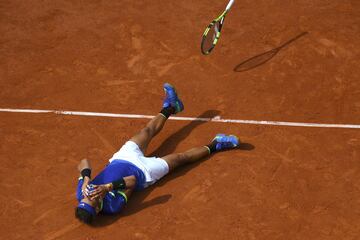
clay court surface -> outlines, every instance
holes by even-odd
[[[167,81],[175,85],[185,104],[185,111],[178,116],[243,119],[313,123],[360,124],[360,49],[360,2],[355,0],[259,1],[237,0],[226,19],[220,42],[209,56],[201,55],[199,46],[203,30],[225,7],[227,1],[141,1],[34,1],[0,0],[0,108],[45,109],[155,115],[161,108],[163,95],[162,84]],[[0,116],[0,184],[1,190],[0,231],[1,239],[285,239],[360,239],[360,129],[290,127],[187,121],[168,121],[163,131],[153,141],[148,152],[159,156],[206,144],[218,133],[237,134],[244,143],[241,149],[217,154],[202,162],[180,169],[145,191],[134,194],[123,213],[117,216],[100,216],[95,227],[82,225],[74,218],[75,191],[78,174],[76,167],[80,159],[88,157],[97,173],[117,149],[146,124],[146,119],[110,118],[3,112]],[[275,49],[304,32],[308,32],[282,48],[262,64],[249,59]]]

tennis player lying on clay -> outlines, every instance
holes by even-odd
[[[109,161],[110,163],[91,181],[91,167],[89,161],[85,159],[81,160],[78,169],[81,175],[78,182],[77,191],[77,199],[79,203],[75,210],[75,216],[84,223],[91,224],[98,213],[112,214],[120,212],[127,202],[132,192],[141,190],[153,184],[164,176],[180,166],[188,163],[192,163],[219,151],[236,148],[240,145],[237,137],[232,135],[217,134],[210,144],[203,146],[194,148],[182,153],[176,153],[167,155],[160,158],[156,157],[145,157],[144,154],[148,145],[153,137],[157,135],[163,127],[170,115],[181,112],[184,108],[182,101],[179,98],[174,87],[166,83],[164,86],[166,96],[163,103],[163,107],[160,113],[156,116],[138,133],[123,145],[119,151],[115,153]]]

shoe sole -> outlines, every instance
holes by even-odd
[[[184,110],[184,107],[182,102],[178,96],[176,89],[171,84],[167,83],[165,83],[163,88],[165,92],[165,94],[167,94],[167,90],[166,87],[171,88],[173,91],[176,97],[177,100],[179,100],[175,102],[176,106],[175,105],[176,113],[180,112]],[[178,103],[181,102],[181,105]],[[179,112],[178,110],[179,108]]]

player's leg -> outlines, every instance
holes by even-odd
[[[129,140],[136,143],[139,147],[142,152],[145,153],[146,149],[152,138],[160,132],[169,116],[176,113],[181,112],[184,108],[182,102],[179,98],[174,87],[167,83],[164,84],[164,89],[166,97],[163,103],[163,107],[160,113],[152,119],[150,121],[142,130]]]
[[[169,172],[171,172],[175,169],[185,164],[195,162],[206,157],[210,155],[209,149],[205,146],[194,148],[182,153],[176,153],[167,155],[161,158],[166,161],[169,167]]]
[[[172,154],[162,157],[162,159],[166,161],[169,167],[169,172],[173,171],[173,170],[182,165],[195,162],[208,156],[213,153],[225,150],[236,148],[239,146],[239,141],[237,137],[233,135],[227,136],[223,134],[218,134],[212,141],[209,145],[204,146],[191,149],[185,152]]]
[[[159,114],[152,119],[147,124],[143,129],[130,139],[130,141],[132,141],[136,143],[139,147],[142,152],[145,153],[145,151],[152,138],[158,134],[163,127],[167,119],[166,117],[159,113]]]

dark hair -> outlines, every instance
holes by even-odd
[[[79,219],[81,221],[87,224],[91,224],[93,220],[94,216],[89,212],[82,208],[77,207],[76,209],[75,207],[75,217]]]

